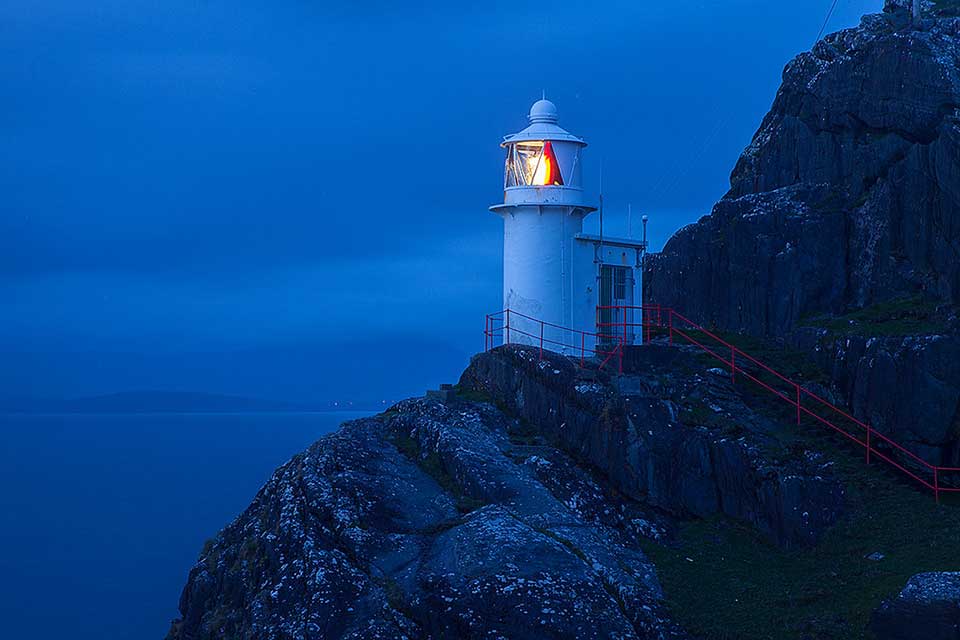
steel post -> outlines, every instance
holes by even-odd
[[[796,415],[797,425],[801,425],[801,402],[800,389],[799,385],[795,384],[796,392]]]
[[[543,358],[543,353],[544,331],[544,322],[540,320],[540,344],[539,357],[541,361]]]

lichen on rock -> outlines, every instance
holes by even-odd
[[[887,394],[892,373],[878,373],[877,360],[843,358],[822,363],[848,395],[858,418],[906,445],[932,463],[953,466],[960,463],[960,367],[942,367],[943,355],[960,349],[960,205],[960,18],[950,17],[957,2],[926,2],[923,25],[912,24],[902,2],[888,2],[885,13],[865,17],[858,27],[831,34],[787,64],[775,102],[731,174],[730,190],[707,217],[676,232],[660,253],[648,256],[644,276],[644,299],[675,309],[703,325],[808,347],[811,318],[822,329],[822,318],[864,317],[866,311],[908,300],[931,310],[928,324],[937,327],[887,325],[884,336],[911,337],[925,354],[909,358],[911,367],[899,367],[895,377],[917,393]],[[840,352],[830,344],[856,338],[858,327],[864,342],[883,328],[863,324],[839,331],[833,326],[819,337],[821,355]]]

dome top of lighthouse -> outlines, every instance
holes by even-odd
[[[501,146],[505,146],[511,143],[527,141],[563,141],[574,142],[586,147],[585,141],[561,128],[558,124],[559,119],[557,107],[554,103],[544,98],[535,102],[530,109],[528,117],[530,123],[528,127],[517,133],[505,136]]]
[[[558,112],[555,104],[549,100],[541,99],[534,103],[531,108],[529,113],[528,118],[531,123],[544,122],[556,124],[558,121]]]

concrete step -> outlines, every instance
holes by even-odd
[[[457,393],[453,384],[441,384],[439,390],[427,390],[426,397],[430,399],[435,399],[444,402],[452,400]]]
[[[578,368],[576,374],[576,379],[579,381],[591,382],[595,382],[599,379],[599,375],[597,369]]]

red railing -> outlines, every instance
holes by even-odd
[[[650,342],[653,329],[661,326],[662,315],[665,310],[658,304],[630,306],[602,305],[597,307],[596,320],[598,334],[606,338],[620,337],[626,340],[629,328],[640,327],[643,342]],[[640,322],[633,322],[634,311],[640,311]],[[619,316],[616,320],[613,316]],[[609,320],[603,319],[609,316]]]
[[[488,351],[496,346],[498,339],[504,344],[520,343],[539,348],[539,356],[542,360],[544,349],[566,355],[579,356],[579,366],[586,369],[588,357],[599,360],[597,368],[602,369],[616,356],[618,373],[622,373],[624,341],[622,337],[608,336],[574,329],[543,321],[518,312],[507,309],[500,312],[487,315],[484,333],[485,339],[484,350]]]
[[[601,336],[615,329],[625,336],[629,328],[639,326],[644,333],[645,342],[649,342],[653,329],[666,329],[671,345],[676,335],[696,346],[728,367],[733,381],[740,375],[762,387],[796,409],[796,424],[800,424],[804,415],[840,434],[846,439],[864,448],[867,464],[875,457],[884,461],[933,492],[937,502],[942,492],[960,492],[960,487],[943,485],[944,474],[960,474],[960,468],[933,465],[887,436],[807,389],[672,309],[655,305],[598,307],[598,319],[604,309],[619,310],[620,321],[616,322],[597,322]],[[640,311],[640,322],[627,322],[628,312]],[[760,370],[753,373],[743,367],[752,365]],[[766,381],[760,379],[764,372],[769,375]]]

